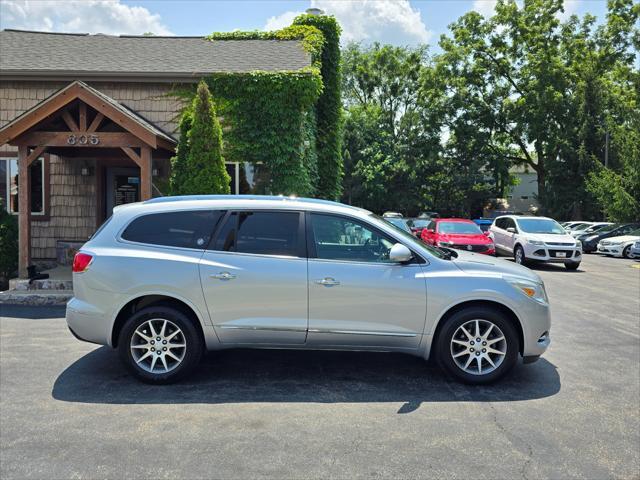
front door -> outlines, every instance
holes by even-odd
[[[119,205],[140,201],[140,173],[139,168],[107,168],[105,177],[106,181],[106,219],[112,215],[113,208]]]
[[[219,228],[215,239],[200,261],[200,273],[201,283],[208,309],[218,337],[222,343],[288,345],[305,343],[308,321],[307,262],[304,244],[304,217],[300,212],[272,211],[230,211]]]
[[[360,346],[388,348],[418,348],[425,324],[426,308],[426,283],[419,263],[404,265],[390,262],[388,256],[389,251],[396,241],[373,227],[357,220],[339,216],[310,213],[308,221],[312,226],[308,230],[310,239],[309,278],[309,330],[307,341],[308,345],[339,346]]]

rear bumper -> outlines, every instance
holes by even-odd
[[[66,312],[66,319],[68,327],[76,338],[87,342],[105,345],[109,344],[110,336],[110,326],[106,319],[106,313],[100,311],[94,306],[80,300],[74,297],[67,303]]]

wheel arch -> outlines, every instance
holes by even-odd
[[[481,299],[475,299],[462,302],[449,307],[440,317],[437,322],[431,342],[431,346],[429,356],[434,352],[434,347],[437,343],[438,337],[444,325],[449,318],[456,313],[467,308],[478,307],[487,307],[495,309],[499,311],[507,317],[514,327],[518,336],[519,348],[519,352],[522,356],[524,349],[524,332],[521,321],[514,311],[506,305],[495,300]]]
[[[128,318],[137,311],[150,306],[163,306],[175,308],[184,314],[191,320],[199,334],[203,342],[205,341],[204,332],[201,320],[194,307],[183,300],[175,297],[163,294],[142,294],[130,300],[119,309],[113,324],[111,334],[111,347],[116,348],[118,343],[118,339],[121,331]]]

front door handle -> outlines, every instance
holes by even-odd
[[[235,279],[236,277],[237,276],[228,272],[219,272],[221,273],[209,275],[212,278],[222,280],[228,280]]]
[[[330,277],[325,277],[325,278],[317,280],[316,281],[317,284],[327,286],[333,286],[340,285],[340,282]]]

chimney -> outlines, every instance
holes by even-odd
[[[319,16],[324,14],[324,11],[318,8],[308,8],[305,13],[311,15],[317,15]]]

